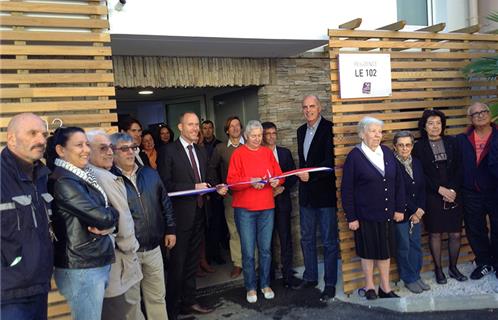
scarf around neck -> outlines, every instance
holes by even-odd
[[[108,199],[106,194],[102,187],[98,183],[95,175],[92,169],[88,166],[83,170],[66,161],[56,157],[54,164],[57,166],[69,171],[77,176],[96,189],[101,193],[104,198],[105,202],[105,207],[108,208]]]
[[[395,156],[398,160],[403,165],[405,170],[412,179],[413,179],[413,172],[412,161],[412,157],[411,155],[405,160],[402,159],[401,156],[398,155],[398,153],[395,153]]]

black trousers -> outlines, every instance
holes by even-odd
[[[277,206],[275,209],[275,220],[274,227],[276,230],[279,238],[280,244],[280,255],[282,266],[282,275],[284,279],[289,279],[292,275],[292,266],[293,252],[292,245],[291,222],[291,211],[280,210]]]
[[[179,312],[181,306],[187,307],[196,304],[196,272],[198,267],[201,241],[204,236],[205,213],[204,208],[197,208],[194,222],[190,229],[186,230],[177,229],[175,247],[171,250],[167,274],[166,293],[166,300],[168,313],[169,317],[175,319]]]
[[[498,268],[498,202],[493,193],[483,193],[466,190],[463,190],[464,210],[464,218],[467,237],[474,253],[476,257],[476,265],[491,265]],[[488,230],[486,216],[489,216],[491,230]]]
[[[227,242],[228,232],[228,227],[227,229],[224,213],[224,207],[222,198],[221,198],[216,195],[212,195],[210,200],[210,209],[208,213],[208,218],[209,222],[206,226],[206,255],[209,262],[214,259],[221,258],[221,247],[223,246],[223,242]]]

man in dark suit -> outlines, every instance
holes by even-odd
[[[173,207],[177,224],[177,239],[176,246],[171,250],[169,266],[167,273],[167,291],[166,299],[169,319],[177,319],[178,312],[187,313],[208,313],[213,310],[201,306],[196,300],[196,273],[199,262],[199,252],[201,240],[204,235],[205,213],[205,196],[184,196],[172,198]],[[197,139],[199,132],[199,120],[196,114],[192,112],[186,112],[180,116],[178,127],[180,134],[179,139],[162,147],[158,160],[158,170],[169,192],[197,189],[205,189],[210,186],[205,182],[207,165],[207,156],[204,149],[200,148],[194,143]],[[224,187],[218,189],[218,193],[223,194],[228,190]]]
[[[294,281],[292,265],[293,251],[292,246],[291,219],[292,205],[290,195],[290,191],[297,181],[297,176],[286,177],[284,185],[277,187],[274,192],[275,200],[275,221],[274,225],[278,233],[280,244],[280,257],[282,265],[282,275],[284,287],[288,288],[292,286]],[[289,149],[283,147],[277,146],[277,128],[275,124],[271,122],[262,122],[263,130],[263,144],[272,150],[278,163],[283,173],[295,169],[295,164],[291,153]]]
[[[327,301],[335,296],[335,287],[337,280],[338,238],[336,210],[336,199],[335,174],[328,172],[316,172],[298,174],[300,180],[299,191],[301,242],[305,266],[303,281],[294,289],[301,289],[315,287],[318,283],[317,253],[316,242],[316,228],[319,227],[323,245],[324,261],[324,275],[325,287],[320,297],[320,301]],[[333,150],[332,123],[321,116],[322,106],[317,96],[310,95],[303,98],[302,109],[306,123],[297,129],[299,168],[320,167],[328,167],[333,168]]]

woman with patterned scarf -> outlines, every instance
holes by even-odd
[[[109,234],[113,231],[118,219],[118,214],[116,210],[109,206],[107,196],[102,188],[98,183],[93,172],[88,166],[90,150],[87,138],[83,129],[76,127],[58,128],[50,139],[47,151],[47,163],[53,172],[49,179],[49,190],[54,197],[53,208],[53,220],[56,239],[54,246],[54,276],[59,290],[68,302],[71,309],[73,319],[101,319],[102,302],[111,264],[114,262],[114,245]]]
[[[397,264],[400,277],[403,281],[406,288],[413,293],[419,294],[426,290],[430,290],[430,286],[421,280],[420,273],[423,259],[421,247],[421,219],[425,212],[426,191],[425,190],[425,178],[422,166],[419,160],[412,157],[411,153],[414,143],[414,136],[408,131],[401,131],[394,134],[393,145],[396,158],[401,164],[405,187],[406,200],[406,210],[403,221],[396,223],[397,253]]]

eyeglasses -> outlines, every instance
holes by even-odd
[[[99,151],[102,153],[108,153],[109,151],[109,150],[113,149],[113,146],[109,144],[110,145],[102,145],[99,147]]]
[[[413,146],[413,144],[411,143],[404,144],[400,143],[398,143],[395,145],[399,148],[412,148]]]
[[[113,150],[116,151],[118,150],[124,153],[125,153],[131,150],[134,152],[138,149],[138,147],[137,145],[133,145],[131,146],[123,146],[118,148],[114,146],[113,145]]]
[[[470,117],[476,118],[479,117],[487,115],[490,111],[488,110],[484,110],[476,112],[475,112],[471,114],[470,113]]]

